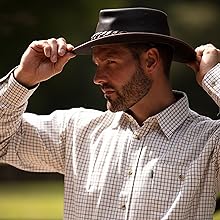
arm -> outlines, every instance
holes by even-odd
[[[52,40],[45,41],[38,41],[31,43],[25,52],[18,67],[15,69],[14,74],[10,73],[5,78],[1,80],[0,89],[0,161],[9,163],[20,168],[33,171],[54,171],[63,172],[64,149],[60,146],[64,143],[63,138],[65,131],[64,127],[66,114],[62,114],[56,112],[49,116],[40,116],[24,113],[26,108],[28,99],[34,91],[36,89],[27,89],[33,87],[43,81],[46,80],[60,72],[69,59],[73,57],[73,53],[70,53],[73,47],[65,43],[64,39]]]
[[[196,74],[196,78],[199,85],[203,87],[203,88],[211,97],[216,103],[219,107],[220,105],[220,54],[220,50],[211,44],[206,44],[208,45],[202,45],[196,48],[197,57],[197,61],[195,62],[190,63],[189,66],[193,69]]]

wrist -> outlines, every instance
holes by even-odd
[[[18,66],[13,72],[14,77],[17,82],[23,86],[28,89],[31,89],[38,85],[38,82],[36,82],[28,76],[29,74],[24,72],[20,66]]]

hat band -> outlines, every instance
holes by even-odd
[[[91,40],[96,40],[103,37],[115,35],[122,33],[126,33],[126,31],[112,30],[108,31],[98,32],[91,36]]]

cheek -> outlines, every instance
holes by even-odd
[[[127,62],[122,65],[115,67],[113,72],[115,73],[113,74],[112,75],[112,80],[118,83],[119,84],[126,84],[133,76],[137,70],[135,65],[131,65],[131,63]]]

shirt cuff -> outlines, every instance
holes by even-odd
[[[219,107],[220,105],[220,63],[219,63],[216,65],[209,71],[207,73],[204,77],[202,82],[202,86],[203,88],[210,96],[216,103]]]
[[[27,102],[30,97],[34,92],[37,88],[38,86],[32,89],[28,89],[20,84],[14,77],[14,74],[13,74],[15,67],[13,70],[8,73],[5,78],[1,80],[2,86],[2,87],[0,90],[0,94],[2,97],[3,102],[4,102],[10,105],[17,106],[21,106]]]

